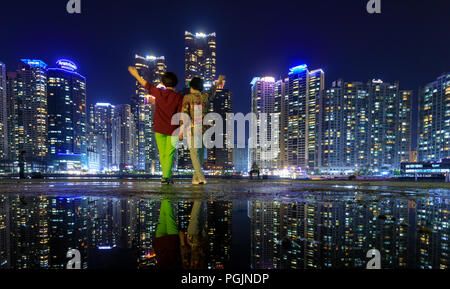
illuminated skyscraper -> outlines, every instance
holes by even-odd
[[[360,82],[344,82],[343,80],[333,81],[331,88],[327,90],[322,104],[321,125],[320,133],[321,137],[320,148],[321,146],[320,168],[325,169],[329,172],[336,171],[341,172],[345,170],[364,169],[369,169],[369,128],[368,93],[366,85]]]
[[[412,105],[413,91],[400,91],[398,102],[398,116],[397,121],[398,125],[396,131],[397,145],[396,154],[397,152],[396,166],[403,162],[409,162],[412,149]]]
[[[100,171],[100,154],[98,150],[98,146],[97,145],[99,141],[99,137],[96,133],[95,122],[95,104],[89,104],[87,111],[87,145],[88,167],[89,171],[96,173]]]
[[[90,106],[89,119],[90,132],[89,135],[89,146],[93,147],[98,154],[100,159],[99,162],[99,171],[109,171],[119,169],[114,166],[118,166],[117,143],[117,132],[114,126],[115,112],[115,106],[108,103],[99,103]]]
[[[204,81],[204,86],[206,90],[210,89],[216,76],[216,34],[214,33],[207,34],[201,33],[192,33],[185,30],[185,85],[187,87],[190,80],[194,77],[201,77]]]
[[[40,170],[44,169],[47,155],[47,98],[47,65],[40,60],[22,59],[17,72],[18,82],[22,82],[17,93],[19,142],[18,145],[19,151],[24,150],[27,152],[27,161],[32,164],[33,169],[36,168]]]
[[[127,104],[123,104],[116,107],[115,122],[115,126],[117,129],[118,141],[119,166],[120,170],[127,170],[131,169],[135,166],[136,162],[136,156],[135,152],[136,148],[136,133],[135,135],[136,128],[134,120],[134,116],[131,112],[131,106]]]
[[[187,88],[190,81],[193,77],[200,77],[204,82],[204,89],[209,90],[214,82],[216,74],[216,34],[214,33],[207,34],[201,33],[192,33],[185,30],[185,87]],[[188,169],[192,169],[192,166],[190,158],[189,150],[185,148],[181,148],[177,150],[177,169],[185,170]],[[214,168],[215,166],[215,155],[210,152],[209,159],[207,162],[209,167]]]
[[[260,169],[273,169],[277,168],[277,161],[279,158],[279,134],[273,134],[274,130],[271,126],[276,126],[279,130],[279,120],[275,124],[275,120],[272,120],[270,114],[275,112],[275,79],[272,77],[254,77],[251,83],[251,112],[256,115],[256,134],[257,138],[255,142],[257,148],[249,148],[249,156],[250,160],[248,165],[251,167],[255,162]],[[275,150],[272,150],[268,145],[275,142],[276,146]]]
[[[334,172],[339,173],[357,170],[366,172],[371,171],[377,172],[385,170],[392,171],[399,168],[401,161],[408,160],[411,148],[411,109],[412,91],[399,91],[398,83],[393,84],[385,83],[380,80],[373,80],[366,83],[356,82],[346,82],[341,79],[334,82],[323,99],[322,110],[320,117],[320,163],[319,168],[327,172]]]
[[[146,89],[136,82],[136,91],[132,98],[132,102],[131,111],[134,116],[136,128],[136,144],[137,148],[136,152],[137,156],[137,169],[153,173],[159,169],[159,163],[153,129],[153,119],[154,105],[151,104],[151,98]],[[140,74],[146,81],[155,85],[159,84],[161,80],[161,76],[166,72],[165,56],[156,57],[152,56],[143,57],[135,54],[135,66]]]
[[[57,62],[57,68],[47,68],[48,86],[47,84],[48,102],[48,132],[49,150],[48,159],[49,169],[53,171],[76,171],[87,170],[87,150],[86,127],[86,78],[77,72],[77,66],[71,61],[62,59]]]
[[[7,84],[6,77],[6,66],[0,61],[0,160],[4,160],[8,158],[8,126],[7,119],[8,121],[7,112],[7,97],[6,90],[7,92],[6,82]]]
[[[307,125],[306,129],[307,133],[307,146],[306,150],[307,158],[307,166],[310,170],[315,169],[318,165],[318,161],[320,158],[320,151],[319,147],[320,141],[320,125],[319,118],[321,114],[321,109],[320,104],[323,98],[324,92],[324,72],[320,69],[316,69],[318,70],[309,71],[308,77],[308,81],[307,114]]]
[[[279,154],[276,160],[276,167],[280,169],[287,167],[286,162],[287,156],[287,152],[286,147],[288,134],[287,133],[288,126],[287,125],[287,118],[285,117],[286,113],[286,107],[288,103],[286,99],[286,91],[285,86],[287,82],[287,78],[283,80],[276,81],[275,85],[274,108],[273,113],[277,114],[279,123],[278,127],[279,133]]]
[[[226,141],[228,137],[227,133],[226,120],[226,113],[233,113],[232,100],[232,93],[227,89],[218,89],[213,97],[210,101],[209,113],[210,112],[219,114],[222,118],[223,122],[223,148],[215,147],[207,150],[207,159],[205,164],[205,168],[211,170],[231,170],[233,167],[233,163],[232,154],[233,148],[226,148]],[[217,136],[213,135],[213,140]],[[234,135],[230,137],[234,140]]]
[[[17,72],[7,72],[7,89],[6,93],[7,97],[7,111],[8,133],[8,159],[13,162],[13,161],[17,161],[19,153],[19,135],[23,141],[23,129],[19,131],[18,120],[19,122],[18,97],[18,92],[22,90],[22,84],[17,76]]]
[[[450,156],[450,114],[447,107],[450,106],[450,73],[441,76],[421,89],[419,97],[419,127],[418,150],[418,157],[419,161],[439,161]]]
[[[307,65],[302,65],[291,68],[285,84],[285,101],[287,102],[285,106],[286,110],[285,119],[282,120],[287,127],[287,131],[285,135],[285,166],[293,168],[300,168],[304,170],[314,170],[317,165],[317,152],[319,151],[317,145],[320,142],[315,138],[318,134],[318,119],[320,110],[319,106],[324,90],[324,73],[321,69],[309,71]]]
[[[396,145],[398,112],[399,88],[399,83],[392,84],[386,83],[381,80],[373,80],[368,82],[369,101],[370,143],[370,165],[373,170],[388,170],[399,169],[400,165],[396,163],[397,159]]]

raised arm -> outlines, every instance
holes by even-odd
[[[128,69],[131,75],[136,78],[136,79],[148,92],[148,93],[156,98],[158,97],[159,93],[159,88],[155,86],[148,82],[140,76],[136,68],[131,66],[127,68]],[[151,99],[150,101],[155,101]]]
[[[145,87],[147,85],[147,81],[142,78],[139,74],[136,68],[132,66],[130,66],[129,65],[128,70],[132,76],[136,78],[136,79],[141,85]]]

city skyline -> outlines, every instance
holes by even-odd
[[[9,45],[0,47],[0,54],[8,66],[13,65],[16,59],[29,55],[33,57],[39,56],[51,63],[63,57],[71,59],[88,59],[80,62],[80,70],[92,80],[87,93],[93,96],[89,103],[100,102],[107,98],[113,103],[121,103],[131,95],[132,83],[123,83],[127,76],[126,67],[134,53],[144,54],[167,55],[168,67],[181,76],[184,72],[183,40],[179,38],[186,31],[216,31],[218,64],[224,74],[229,75],[228,82],[234,89],[235,96],[244,96],[248,91],[248,83],[254,75],[282,75],[284,68],[300,63],[307,63],[312,67],[322,67],[330,77],[324,80],[327,85],[339,78],[363,81],[374,78],[390,82],[399,81],[412,91],[431,81],[437,76],[448,71],[449,61],[445,56],[448,39],[440,36],[440,27],[445,27],[448,20],[444,15],[450,4],[441,1],[428,5],[413,3],[402,4],[400,0],[383,3],[383,13],[379,15],[368,15],[363,1],[322,1],[318,3],[300,2],[278,5],[279,12],[274,19],[259,16],[271,15],[271,5],[263,5],[264,2],[246,1],[238,10],[232,5],[202,1],[191,4],[180,1],[173,2],[177,8],[169,16],[165,13],[153,15],[154,23],[178,23],[168,25],[163,29],[151,24],[131,27],[118,16],[134,15],[138,20],[145,24],[146,11],[165,10],[164,3],[151,3],[135,0],[135,5],[108,5],[104,8],[102,3],[84,3],[82,15],[67,15],[64,4],[56,1],[54,5],[42,5],[32,2],[25,9],[15,2],[4,3],[2,7],[6,13],[7,28],[0,28]],[[30,26],[33,15],[40,15],[41,21],[32,24],[36,29],[43,28],[48,35],[42,39],[35,36],[19,37],[21,28]],[[236,111],[249,111],[251,101],[244,99],[234,105]],[[333,22],[333,29],[329,29],[328,22],[318,21],[314,15],[321,15]],[[50,31],[43,27],[52,27],[54,15],[62,23]],[[360,37],[338,37],[350,33],[363,37],[364,41],[359,41]],[[64,31],[59,27],[70,27],[70,34]],[[402,15],[402,23],[398,25],[398,15]],[[21,19],[14,17],[15,13],[23,15]],[[124,40],[116,42],[118,34]],[[314,29],[296,29],[303,26]],[[86,47],[80,43],[90,43]],[[258,10],[252,10],[255,4]],[[422,37],[428,40],[418,41]]]
[[[307,63],[290,68],[286,76],[278,79],[269,76],[255,77],[250,84],[253,113],[276,113],[279,117],[278,123],[268,124],[277,126],[282,134],[278,136],[278,150],[270,164],[263,164],[260,158],[249,152],[248,168],[255,160],[259,167],[270,170],[275,169],[300,168],[305,171],[321,171],[325,172],[358,170],[379,172],[400,170],[400,162],[410,162],[413,149],[412,134],[430,131],[430,124],[435,131],[446,120],[438,118],[446,112],[435,115],[432,123],[432,115],[424,115],[423,98],[428,99],[427,106],[435,105],[439,110],[444,108],[437,103],[445,100],[448,93],[448,74],[444,74],[417,91],[422,107],[412,106],[413,91],[402,89],[397,81],[392,84],[373,79],[366,83],[335,81],[329,89],[324,83],[326,73],[321,69],[309,70]],[[8,131],[9,151],[6,159],[13,160],[23,148],[31,153],[29,159],[32,169],[47,167],[50,171],[73,171],[90,170],[93,166],[101,171],[120,170],[140,170],[154,174],[159,171],[156,149],[152,135],[152,98],[137,82],[135,95],[125,104],[96,103],[87,106],[86,78],[78,73],[78,66],[70,60],[58,59],[56,68],[49,67],[40,59],[21,59],[16,72],[6,72],[6,96],[7,118],[3,117],[2,131]],[[135,65],[146,79],[156,85],[166,68],[165,57],[148,56],[144,57],[135,54]],[[233,170],[231,149],[214,149],[207,152],[207,169],[220,170]],[[209,111],[219,113],[224,120],[225,114],[233,111],[231,89],[217,90],[217,96],[211,101]],[[419,161],[439,161],[448,155],[438,152],[447,150],[446,142],[428,149],[438,150],[436,155],[419,156]],[[412,112],[421,109],[421,118],[430,123],[424,127],[419,121],[420,131],[414,131]],[[261,81],[271,83],[268,95],[256,95],[255,85]],[[178,169],[190,169],[189,156],[179,150]],[[97,113],[111,107],[109,114]],[[130,105],[128,112],[123,110],[123,105]],[[206,57],[206,63],[198,62],[199,67],[209,63]],[[8,69],[2,64],[3,76]],[[98,159],[98,163],[92,163],[91,159]],[[255,102],[255,97],[264,103]],[[214,39],[209,42],[215,46]],[[66,111],[59,112],[64,106]],[[7,139],[3,136],[3,145]]]
[[[423,79],[424,84],[417,89],[412,89],[401,85],[400,90],[403,91],[412,91],[411,108],[412,106],[411,115],[412,118],[411,123],[411,141],[412,150],[417,149],[417,142],[419,139],[419,132],[418,132],[420,124],[418,117],[419,117],[419,98],[421,90],[424,86],[433,82],[433,80],[426,82]],[[154,61],[155,68],[149,68],[148,64],[145,67],[146,71],[144,76],[154,83],[158,83],[161,73],[167,69],[166,64],[167,61],[165,56],[161,56],[157,57],[153,55],[140,56],[136,53],[134,56],[136,62],[135,66],[139,68],[139,59],[145,62],[153,63]],[[131,79],[130,78],[129,83],[135,83],[138,87],[134,96],[131,92],[132,103],[134,97],[137,96],[137,99],[147,96],[147,94],[140,85]],[[143,158],[141,168],[149,168],[153,171],[159,167],[157,163],[150,164]],[[149,115],[147,124],[142,123],[141,127],[146,127],[147,132],[151,126],[151,110],[145,108],[146,115]],[[348,79],[341,77],[333,80],[331,84],[327,85],[327,78],[329,81],[329,77],[326,76],[322,81],[325,89],[332,87],[335,82],[341,79]],[[150,146],[152,151],[151,155],[156,155],[154,141],[149,144],[142,144],[142,150],[145,150],[145,146]],[[100,103],[113,103],[111,99],[104,98]],[[3,70],[11,72],[3,61],[1,66]],[[86,102],[88,104],[94,104],[97,102],[92,102],[92,97],[87,97]],[[434,79],[445,76],[447,72],[442,72],[442,73],[434,77]],[[235,109],[236,105],[232,102],[233,112],[242,112]],[[136,118],[136,110],[135,105],[132,105],[132,110]],[[263,77],[273,77],[273,74],[263,74]],[[117,105],[122,104],[128,104],[131,102],[126,100],[122,103],[117,103]],[[353,82],[365,82],[358,79],[349,81]],[[283,79],[283,75],[278,78],[274,77],[277,81]],[[142,140],[142,143],[147,142],[149,138],[146,138],[146,141]],[[251,111],[251,105],[248,111],[242,113],[246,113]],[[228,90],[234,91],[233,86]],[[244,99],[251,99],[251,97],[244,97]],[[386,82],[383,78],[378,80]],[[138,118],[134,119],[138,123]],[[213,33],[215,38],[217,34]],[[152,72],[151,69],[157,69]],[[220,75],[220,71],[216,73]],[[256,74],[254,74],[252,78],[254,78]],[[395,81],[392,83],[396,83],[399,81]],[[247,96],[250,94],[248,91]],[[44,60],[43,63],[47,63]],[[216,69],[214,66],[214,72]]]

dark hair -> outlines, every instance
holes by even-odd
[[[202,92],[203,90],[203,80],[201,78],[197,77],[193,77],[190,82],[189,87],[199,91]]]
[[[178,79],[175,73],[171,72],[165,72],[162,76],[161,80],[165,87],[175,88],[176,87],[178,83]]]
[[[21,155],[26,154],[26,150],[25,152],[24,150],[20,152]]]

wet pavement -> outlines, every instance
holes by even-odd
[[[196,260],[197,267],[204,268],[248,269],[365,268],[369,259],[365,256],[370,249],[377,249],[380,253],[382,268],[433,268],[449,269],[450,189],[422,189],[405,186],[401,187],[367,184],[328,184],[281,181],[211,180],[205,186],[192,186],[188,180],[176,180],[174,185],[162,185],[156,180],[108,180],[0,180],[0,269],[65,268],[71,259],[66,253],[71,249],[79,250],[81,268],[133,268],[149,269],[156,268],[157,261],[155,240],[161,236],[162,202],[168,212],[173,212],[173,219],[178,230],[197,237],[203,245],[201,250],[189,248],[189,260]]]

